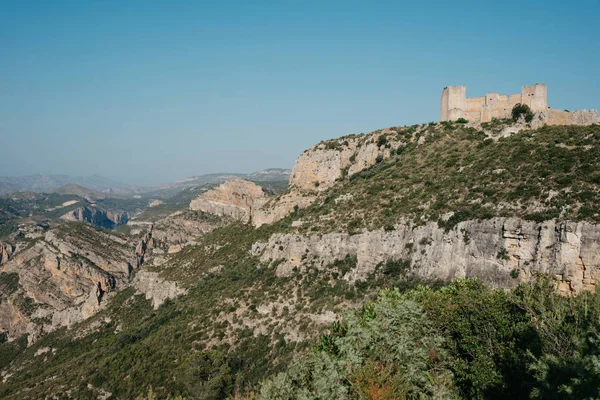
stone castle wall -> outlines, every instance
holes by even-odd
[[[595,123],[600,123],[600,116],[596,110],[583,110],[572,112],[548,108],[547,97],[547,88],[545,84],[536,84],[529,86],[523,86],[520,94],[502,95],[493,91],[484,96],[471,98],[466,98],[466,86],[450,86],[443,89],[441,101],[441,121],[454,121],[460,118],[475,122],[489,122],[493,119],[510,118],[513,107],[519,103],[528,105],[534,113],[539,114],[544,122],[549,125],[589,125]]]

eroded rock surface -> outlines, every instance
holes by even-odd
[[[258,227],[264,224],[269,224],[284,218],[293,212],[297,208],[303,208],[312,204],[317,197],[313,192],[295,189],[274,198],[260,207],[253,210],[252,217],[252,222],[254,226]]]
[[[332,140],[325,143],[321,143],[304,152],[295,163],[290,181],[292,187],[319,192],[330,188],[338,180],[361,171],[377,163],[379,156],[381,160],[389,158],[392,153],[402,142],[395,139],[395,135],[387,135],[396,132],[389,129],[366,136],[351,137]]]
[[[154,309],[156,309],[168,299],[171,299],[187,293],[187,290],[176,283],[177,282],[168,281],[160,277],[157,272],[145,271],[139,271],[135,277],[133,283],[138,292],[144,294],[145,298],[152,301]]]
[[[295,267],[301,270],[310,265],[320,268],[325,268],[332,263],[349,255],[357,257],[357,266],[343,278],[353,281],[365,279],[382,263],[388,260],[409,260],[414,272],[422,277],[447,280],[462,277],[478,277],[494,287],[509,288],[528,278],[537,271],[552,275],[561,282],[559,288],[563,292],[574,293],[595,288],[600,277],[600,226],[583,222],[578,223],[570,222],[559,223],[552,221],[541,223],[516,219],[493,218],[488,220],[462,222],[447,233],[434,222],[423,226],[397,225],[394,231],[377,230],[354,235],[344,233],[333,233],[322,235],[275,234],[265,243],[254,243],[252,251],[262,262],[277,265],[277,275],[289,275]]]
[[[0,265],[6,263],[10,259],[12,255],[14,250],[13,246],[9,244],[2,241],[0,241]]]
[[[96,226],[111,229],[123,224],[127,223],[130,217],[129,213],[122,211],[106,211],[91,207],[83,206],[85,207],[79,207],[61,216],[62,219],[71,221],[86,222]]]
[[[158,221],[154,224],[152,234],[155,241],[155,246],[161,247],[163,251],[174,253],[179,251],[184,247],[190,245],[195,245],[203,235],[224,224],[223,219],[202,212],[187,210],[182,211],[178,211]]]
[[[9,294],[5,295],[0,305],[0,331],[8,332],[9,338],[13,339],[25,333],[30,334],[30,341],[35,339],[43,332],[50,332],[62,326],[69,326],[86,318],[96,312],[102,300],[129,282],[130,266],[127,261],[134,250],[131,244],[122,237],[98,231],[90,226],[62,223],[57,227],[44,232],[26,232],[24,240],[16,245],[17,249],[9,261],[2,264],[0,271],[6,276],[10,275],[17,284]]]
[[[198,210],[220,216],[227,216],[246,223],[250,221],[254,209],[263,205],[267,200],[267,195],[262,188],[252,182],[240,179],[232,179],[202,194],[190,202],[190,210]]]

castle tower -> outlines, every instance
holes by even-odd
[[[449,86],[444,88],[442,92],[440,114],[440,121],[454,121],[463,116],[466,109],[466,86]]]
[[[537,84],[529,86],[522,86],[522,96],[521,103],[528,105],[533,112],[546,112],[548,107],[547,102],[547,88],[545,84]]]

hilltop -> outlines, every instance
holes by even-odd
[[[182,192],[177,203],[161,206],[167,213],[144,214],[127,224],[127,235],[116,233],[117,255],[132,267],[131,274],[107,270],[118,281],[108,298],[84,320],[40,334],[27,349],[24,337],[9,332],[0,348],[3,358],[1,396],[8,398],[55,396],[135,398],[152,388],[163,396],[191,396],[208,388],[196,385],[194,368],[205,365],[214,398],[223,398],[236,388],[260,388],[261,382],[280,371],[289,371],[264,385],[265,394],[294,389],[294,376],[325,376],[336,381],[315,382],[332,390],[401,390],[404,384],[420,393],[460,393],[463,397],[493,398],[493,393],[504,395],[543,393],[552,382],[530,371],[549,365],[551,331],[564,362],[579,366],[573,356],[586,342],[585,327],[598,313],[597,287],[600,240],[597,166],[600,155],[600,126],[557,126],[537,128],[503,119],[483,124],[447,122],[381,129],[366,135],[353,135],[321,142],[299,156],[285,191],[274,194],[250,182],[226,182],[209,190]],[[351,339],[364,334],[358,326],[386,326],[395,336],[407,330],[376,318],[391,317],[400,310],[414,310],[404,319],[420,329],[406,341],[412,360],[425,360],[407,382],[395,369],[387,371],[398,380],[386,380],[384,367],[395,368],[398,358],[370,361]],[[26,302],[16,255],[37,243],[50,253],[54,235],[69,243],[68,232],[78,226],[65,221],[34,238],[20,237],[1,268],[19,277],[4,278],[11,288],[10,300],[16,315],[33,314],[29,304],[44,308],[35,298]],[[546,299],[561,310],[542,327],[527,312],[552,307],[538,299]],[[347,377],[336,361],[343,358],[358,363]],[[425,352],[413,343],[421,337],[432,338]],[[558,320],[572,327],[570,335],[561,335]],[[556,289],[565,296],[578,295],[576,304],[552,293]],[[346,311],[355,309],[357,315],[347,314],[345,325],[335,325]],[[510,370],[521,371],[526,383],[512,377]],[[292,361],[297,354],[308,354],[308,361]],[[377,294],[383,288],[399,290],[397,294]],[[548,284],[536,283],[540,274],[547,276]],[[522,359],[529,351],[539,363]],[[317,345],[323,352],[313,356],[310,348]],[[78,263],[75,249],[67,262]],[[489,333],[480,344],[480,328]],[[371,330],[368,337],[379,337],[380,331]],[[433,377],[427,384],[420,378]]]
[[[113,181],[107,178],[97,175],[85,177],[76,177],[64,175],[44,175],[38,174],[33,175],[14,177],[0,177],[0,194],[5,194],[18,191],[49,192],[62,186],[71,184],[75,184],[98,191],[127,192],[131,189],[125,184]]]
[[[75,184],[69,184],[55,189],[51,192],[61,195],[75,195],[83,198],[94,199],[103,199],[109,197],[119,197],[119,196],[108,194],[110,193],[104,193]]]

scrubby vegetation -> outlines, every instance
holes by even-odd
[[[556,218],[575,220],[600,221],[600,175],[596,167],[600,162],[600,126],[559,126],[545,127],[493,139],[473,128],[449,122],[428,126],[412,134],[405,130],[398,130],[397,137],[406,139],[407,145],[399,148],[396,155],[350,177],[328,191],[313,206],[298,212],[297,218],[307,221],[304,227],[316,227],[320,233],[344,230],[357,234],[362,228],[375,229],[393,225],[400,221],[409,220],[417,224],[434,221],[449,229],[459,222],[471,219],[482,219],[496,216],[517,217],[538,221]],[[333,200],[343,198],[343,208]],[[505,126],[501,121],[492,121],[500,127]]]
[[[541,277],[537,282],[520,286],[511,292],[491,290],[475,280],[460,280],[438,290],[422,287],[402,294],[397,290],[384,290],[377,301],[370,302],[357,311],[347,314],[343,321],[332,326],[328,334],[321,336],[319,344],[309,354],[294,361],[285,371],[270,378],[263,384],[260,397],[266,399],[339,399],[343,398],[372,399],[443,398],[493,399],[571,399],[598,398],[600,391],[599,349],[597,345],[600,316],[600,293],[585,293],[575,298],[567,298],[557,295],[551,282]]]
[[[176,254],[155,254],[164,262],[142,266],[188,289],[187,295],[167,302],[157,309],[131,287],[113,296],[102,311],[82,323],[48,334],[28,348],[26,336],[10,343],[0,335],[0,367],[8,378],[0,386],[0,397],[9,399],[32,398],[96,398],[105,392],[114,398],[161,398],[366,399],[455,398],[492,399],[519,398],[560,399],[597,398],[600,394],[600,352],[599,348],[600,294],[586,292],[574,298],[555,295],[553,282],[543,278],[509,291],[494,290],[473,279],[446,282],[425,280],[413,274],[410,261],[398,259],[381,263],[366,279],[352,282],[342,279],[357,268],[357,258],[350,255],[324,266],[306,254],[299,257],[302,266],[281,277],[275,271],[284,260],[260,261],[251,248],[275,234],[299,230],[316,235],[336,230],[359,234],[364,228],[393,230],[396,223],[406,220],[419,224],[434,221],[448,229],[465,220],[498,216],[516,216],[539,221],[550,218],[600,221],[600,176],[595,169],[600,161],[600,127],[552,127],[501,137],[507,122],[494,120],[484,127],[492,137],[463,123],[450,122],[395,129],[373,142],[391,150],[392,156],[326,190],[315,204],[276,223],[256,228],[235,222],[216,228]],[[95,246],[102,254],[116,250],[106,237],[125,238],[120,232],[95,231],[82,224],[68,224],[68,229],[56,229],[56,235]],[[191,191],[148,211],[143,217],[153,222],[190,200]],[[12,293],[20,284],[15,274],[0,274],[0,290]],[[344,138],[323,143],[332,149],[343,144]],[[17,305],[31,314],[26,297]],[[292,220],[304,220],[302,227],[292,227]],[[429,246],[427,237],[414,246]],[[499,251],[497,257],[500,261],[508,255]],[[123,251],[131,251],[123,238]],[[399,138],[403,145],[393,149]]]
[[[513,121],[518,121],[523,115],[523,117],[526,122],[530,122],[534,119],[534,115],[529,106],[525,104],[517,103],[513,108],[511,112],[511,114]]]
[[[128,289],[116,296],[106,310],[73,330],[58,330],[27,349],[22,341],[0,344],[3,366],[12,362],[14,376],[0,387],[1,398],[19,398],[26,387],[32,396],[53,393],[87,398],[100,389],[113,393],[114,399],[144,396],[216,399],[235,398],[292,399],[341,399],[463,398],[486,399],[519,398],[567,399],[594,398],[600,395],[600,371],[597,367],[600,353],[597,346],[600,315],[600,293],[585,293],[573,298],[556,295],[554,283],[543,277],[508,292],[490,289],[474,279],[459,280],[446,285],[410,284],[410,268],[403,260],[382,264],[369,285],[344,287],[328,293],[332,276],[313,275],[278,278],[247,257],[220,274],[206,274],[191,287],[188,296],[166,303],[154,312],[148,302]],[[320,330],[314,325],[301,326],[309,303],[333,304],[336,299],[358,307],[317,337]],[[264,304],[290,290],[294,282],[298,288],[295,296],[307,296],[308,303],[289,303],[289,310],[264,309]],[[304,329],[304,341],[286,341],[289,325],[285,321]],[[351,256],[328,269],[327,274],[340,273],[355,265]],[[268,330],[259,332],[251,328],[266,313],[272,324],[261,322]],[[54,350],[36,358],[35,352],[46,347]],[[352,292],[357,301],[349,303],[343,292]],[[377,297],[372,295],[377,287],[386,287]],[[227,301],[237,292],[236,303]],[[88,333],[74,340],[78,331]],[[59,381],[46,378],[59,374]]]

